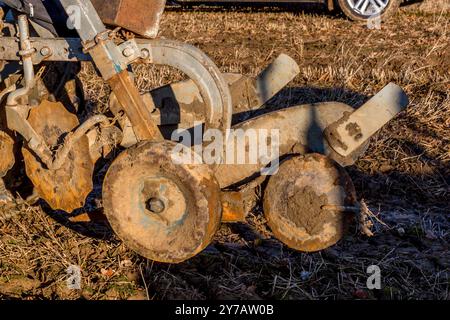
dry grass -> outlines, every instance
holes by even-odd
[[[0,220],[0,298],[53,299],[126,299],[130,298],[171,299],[187,298],[198,299],[232,298],[237,299],[340,299],[363,298],[394,299],[449,299],[450,187],[450,17],[448,11],[428,9],[415,5],[402,8],[401,13],[382,25],[382,30],[368,30],[339,17],[314,11],[300,12],[277,10],[273,12],[245,9],[229,12],[211,9],[166,12],[162,23],[162,35],[191,43],[205,50],[223,71],[255,74],[280,53],[288,53],[301,65],[301,74],[285,91],[268,104],[268,108],[278,108],[302,103],[335,100],[358,106],[389,82],[394,81],[403,87],[410,97],[411,106],[373,138],[367,153],[349,171],[360,195],[389,227],[378,225],[375,237],[368,239],[353,232],[337,245],[319,253],[307,254],[291,251],[270,237],[270,231],[265,228],[259,206],[255,207],[248,221],[253,228],[240,224],[223,226],[212,245],[196,258],[179,265],[164,265],[144,260],[128,250],[111,233],[107,225],[97,224],[89,226],[70,224],[63,215],[49,211],[44,205],[31,207],[19,202],[3,208],[4,214],[17,214],[15,219]],[[89,109],[106,110],[109,90],[93,74],[92,68],[85,66],[82,73]],[[139,84],[146,89],[179,79],[180,75],[167,68],[149,68],[140,70]],[[366,290],[366,268],[374,263],[382,268],[383,289],[379,291]],[[78,265],[82,268],[83,290],[68,290],[65,282],[68,265]]]

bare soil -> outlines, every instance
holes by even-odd
[[[237,72],[255,75],[281,52],[291,55],[300,65],[301,73],[289,87],[267,104],[267,108],[274,109],[300,104],[327,101],[339,101],[358,107],[392,80],[402,86],[410,96],[410,106],[377,134],[371,141],[367,151],[356,164],[347,169],[355,184],[358,197],[364,198],[375,215],[375,236],[369,238],[360,234],[353,225],[349,234],[335,246],[317,253],[302,253],[290,250],[272,237],[261,214],[261,205],[259,200],[248,217],[248,224],[223,225],[212,244],[198,256],[182,264],[168,265],[145,260],[126,248],[112,232],[107,223],[84,224],[71,222],[66,214],[52,211],[43,202],[31,207],[21,201],[4,205],[0,211],[0,299],[334,299],[449,299],[450,244],[450,38],[450,12],[442,9],[447,2],[430,1],[424,4],[405,6],[389,22],[382,22],[382,30],[370,30],[365,26],[358,26],[342,17],[316,9],[262,8],[240,8],[228,11],[221,8],[171,9],[164,14],[161,31],[162,36],[188,42],[205,50],[224,72]],[[85,65],[81,72],[88,108],[106,110],[109,90],[95,75],[92,68]],[[181,78],[166,68],[140,67],[139,85],[146,90]],[[367,290],[367,268],[377,264],[382,270],[382,290]],[[67,268],[72,265],[80,266],[82,273],[82,290],[70,290],[67,286]],[[101,184],[100,174],[95,181],[97,193]],[[257,198],[261,199],[261,190],[257,190]]]

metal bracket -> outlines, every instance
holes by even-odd
[[[52,153],[40,135],[37,133],[26,119],[30,110],[30,107],[25,105],[18,105],[16,106],[6,106],[5,109],[6,111],[7,125],[9,129],[17,132],[24,137],[30,149],[34,151],[44,163],[52,162]]]
[[[331,147],[340,155],[345,157],[349,155],[361,146],[375,134],[379,130],[399,113],[407,107],[409,103],[406,93],[397,85],[390,83],[366,103],[351,114],[345,114],[342,118],[331,124],[326,128],[324,133]]]
[[[128,58],[133,57],[132,47],[124,47],[122,52],[114,42],[90,0],[62,0],[60,1],[66,12],[70,16],[73,11],[78,12],[80,20],[79,27],[77,31],[82,41],[83,46],[91,56],[102,76],[104,80],[108,82],[116,95],[120,104],[122,105],[133,126],[133,128],[139,140],[152,140],[156,138],[162,138],[159,130],[152,120],[150,112],[146,107],[131,77],[128,73],[127,69],[129,61],[123,58],[123,53],[131,53]]]
[[[79,38],[30,38],[33,48],[36,49],[35,54],[32,55],[32,59],[34,66],[44,61],[62,61],[66,62],[87,61],[92,61],[91,57],[87,54],[83,52],[83,47]],[[0,46],[0,60],[7,61],[17,61],[22,60],[18,54],[20,48],[16,38],[10,37],[2,38]]]
[[[120,59],[124,61],[124,63],[128,65],[141,58],[142,58],[142,56],[141,51],[138,45],[134,39],[131,39],[119,45],[118,48],[121,53],[121,55]]]
[[[32,56],[33,65],[37,65],[45,61],[71,62],[84,61],[93,61],[90,55],[84,52],[80,38],[30,38],[30,41],[35,52]],[[121,65],[129,65],[141,57],[141,52],[135,40],[133,39],[123,43],[118,46],[118,51],[120,53],[114,58],[119,61]],[[0,61],[17,61],[22,60],[18,54],[20,48],[18,40],[13,37],[6,37],[2,39],[0,46]]]

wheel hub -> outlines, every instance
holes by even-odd
[[[182,192],[176,183],[165,177],[159,177],[157,178],[147,178],[145,180],[142,192],[142,202],[145,203],[145,213],[150,219],[164,223],[167,226],[175,225],[183,220],[186,210],[186,200]]]
[[[147,208],[150,212],[158,214],[162,213],[165,209],[165,206],[163,200],[158,198],[152,198],[147,201]]]
[[[370,16],[374,15],[381,14],[383,11],[388,5],[389,4],[389,0],[347,0],[347,2],[351,9],[358,14],[359,14],[363,16]]]

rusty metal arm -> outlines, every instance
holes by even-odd
[[[52,159],[52,153],[50,149],[46,144],[43,139],[33,128],[26,119],[28,115],[30,109],[28,106],[20,105],[13,106],[5,106],[6,114],[8,129],[18,132],[27,142],[28,147],[35,152],[44,163],[51,163]]]
[[[131,122],[138,140],[150,140],[162,138],[159,130],[152,120],[150,112],[146,107],[127,69],[129,61],[126,56],[128,50],[121,50],[110,37],[109,33],[90,0],[61,0],[62,5],[69,16],[73,13],[74,8],[79,11],[79,27],[77,31],[82,41],[83,47],[90,55],[105,81],[109,83],[117,98]]]
[[[55,152],[53,159],[50,163],[46,163],[47,167],[52,170],[56,170],[62,167],[62,166],[66,160],[69,153],[75,144],[91,129],[95,126],[99,124],[105,125],[109,125],[110,123],[107,117],[103,115],[94,115],[87,120],[82,123],[77,129],[67,135],[62,146]]]

